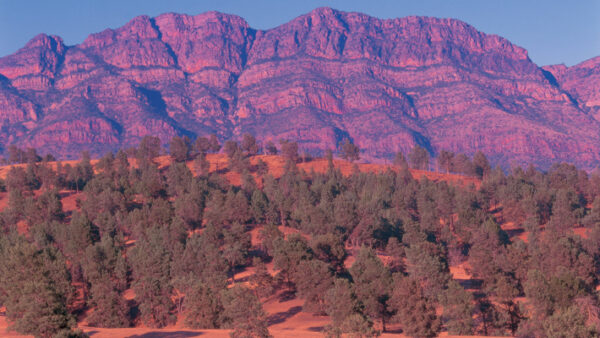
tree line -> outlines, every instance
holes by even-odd
[[[516,167],[508,173],[490,166],[484,156],[476,155],[472,160],[458,155],[449,156],[451,166],[466,165],[469,174],[482,177],[480,188],[413,178],[408,166],[424,169],[429,158],[425,149],[415,146],[407,159],[399,152],[395,169],[376,174],[356,171],[345,177],[334,164],[332,152],[325,153],[329,164],[325,173],[307,172],[295,165],[301,160],[296,142],[265,143],[265,152],[282,154],[286,161],[284,174],[277,179],[269,173],[268,163],[250,165],[249,158],[261,152],[257,140],[249,134],[239,142],[231,140],[221,145],[215,137],[190,139],[174,137],[168,150],[173,161],[167,168],[159,168],[155,158],[162,152],[159,139],[145,136],[136,148],[104,155],[93,167],[88,152],[74,165],[57,163],[54,167],[44,160],[12,167],[4,181],[9,203],[0,214],[0,303],[15,331],[42,337],[85,335],[76,329],[75,318],[84,312],[91,327],[127,327],[140,323],[152,327],[164,327],[181,318],[189,328],[232,328],[232,336],[268,337],[268,318],[261,303],[273,297],[298,297],[304,301],[302,311],[329,316],[331,322],[325,329],[326,335],[376,336],[396,324],[407,336],[428,337],[439,333],[563,337],[585,337],[598,334],[600,311],[596,289],[600,264],[600,174],[589,174],[568,164],[556,164],[547,171]],[[228,171],[238,172],[243,180],[240,186],[231,185],[220,172],[211,171],[207,154],[222,150],[228,155]],[[62,207],[65,191],[80,191],[76,211],[68,212]],[[473,277],[470,281],[453,279],[451,267],[464,266]],[[254,270],[247,283],[235,280],[235,272],[249,268]],[[356,161],[359,148],[347,146],[343,156]],[[249,232],[259,228],[260,244],[253,246]],[[501,224],[518,224],[516,234],[502,229]],[[283,235],[280,225],[296,229],[296,234]],[[130,288],[136,296],[132,301],[123,296]],[[272,262],[274,274],[266,267]]]

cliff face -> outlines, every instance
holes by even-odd
[[[214,132],[224,139],[251,132],[261,139],[287,138],[299,141],[302,148],[314,152],[336,147],[341,138],[349,137],[363,149],[363,158],[371,160],[389,158],[398,150],[406,151],[418,142],[434,153],[442,149],[471,153],[480,149],[496,162],[534,163],[543,166],[556,161],[569,161],[590,169],[600,162],[600,58],[593,59],[571,68],[552,66],[542,69],[530,61],[525,50],[500,37],[482,33],[457,20],[420,17],[380,20],[363,14],[339,12],[328,8],[321,8],[268,31],[255,30],[237,16],[212,12],[191,16],[168,13],[155,18],[137,17],[123,27],[94,34],[77,46],[65,46],[59,37],[39,35],[16,53],[0,59],[0,142],[36,147],[67,158],[86,148],[98,153],[135,144],[146,134],[159,136],[166,143],[173,135],[201,135]]]

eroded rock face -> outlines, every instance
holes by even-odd
[[[90,35],[82,44],[66,47],[59,37],[39,35],[16,53],[0,59],[0,142],[38,147],[62,157],[74,157],[84,148],[99,153],[136,144],[144,134],[158,135],[165,143],[174,135],[196,136],[214,132],[224,139],[251,132],[261,139],[291,139],[299,141],[302,149],[316,153],[336,147],[341,139],[348,136],[363,149],[363,159],[374,160],[390,159],[397,150],[406,152],[417,142],[435,154],[442,149],[471,153],[481,150],[499,164],[532,162],[543,167],[557,161],[570,161],[588,169],[598,166],[600,155],[600,57],[573,67],[553,66],[541,68],[531,62],[525,50],[500,37],[482,33],[459,20],[416,17],[382,20],[365,15],[321,8],[267,31],[254,30],[240,17],[214,12],[192,16],[169,13],[153,18],[139,16],[122,27]]]
[[[562,65],[547,66],[542,68],[552,75],[556,81],[558,85],[566,91],[575,102],[579,105],[582,110],[587,110],[593,114],[597,120],[600,118],[600,56],[599,56],[570,67]]]

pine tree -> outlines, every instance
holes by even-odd
[[[325,296],[326,312],[333,322],[325,328],[328,337],[340,337],[345,333],[350,336],[363,337],[371,337],[379,335],[373,328],[372,322],[361,312],[361,307],[354,294],[350,283],[345,279],[336,279],[332,287],[326,292]]]
[[[28,243],[21,237],[12,238],[12,243],[5,237],[0,244],[0,293],[5,295],[6,316],[12,323],[12,329],[23,334],[30,334],[40,337],[52,337],[61,332],[69,332],[75,324],[75,319],[69,312],[67,307],[74,294],[65,260],[59,252],[52,248],[37,249],[33,244]]]
[[[299,265],[303,260],[308,260],[312,259],[313,255],[307,242],[304,238],[299,235],[294,234],[289,236],[287,240],[279,238],[274,241],[273,259],[274,267],[281,271],[279,272],[287,282],[291,281],[291,277],[297,272]]]
[[[418,145],[415,145],[409,154],[409,161],[413,169],[427,170],[429,166],[429,154],[426,149]]]
[[[341,273],[344,268],[344,262],[347,256],[344,240],[341,236],[331,233],[322,235],[314,236],[310,242],[310,246],[316,258],[330,264],[335,272]]]
[[[136,300],[139,304],[141,314],[141,318],[144,324],[151,327],[162,327],[174,322],[175,319],[170,312],[175,308],[171,299],[172,291],[170,280],[170,274],[171,254],[164,244],[164,238],[159,228],[155,227],[147,230],[147,236],[137,241],[135,246],[131,251],[130,260],[133,270],[134,281],[133,286],[136,296]]]
[[[138,162],[138,167],[142,168],[148,165],[152,164],[152,162],[160,153],[161,145],[161,141],[158,137],[145,135],[141,140],[136,151],[135,155]]]
[[[384,333],[386,328],[385,324],[389,315],[387,307],[387,303],[390,294],[391,278],[390,274],[381,261],[371,249],[366,247],[362,247],[355,261],[349,270],[352,276],[354,293],[359,301],[363,304],[365,313],[372,318],[381,320]]]
[[[277,155],[278,151],[274,143],[270,140],[266,142],[265,148],[268,155]]]
[[[193,174],[185,163],[179,163],[177,162],[170,165],[166,175],[167,187],[167,191],[170,196],[176,197],[188,192],[193,180]]]
[[[264,298],[272,295],[274,291],[274,279],[268,271],[265,263],[258,257],[254,257],[253,260],[253,264],[252,264],[255,269],[254,273],[250,276],[249,280],[250,284],[254,286],[254,291],[256,295],[260,298]]]
[[[453,280],[448,283],[448,288],[444,293],[443,299],[444,311],[442,316],[445,320],[445,325],[448,329],[448,333],[454,335],[469,335],[473,334],[473,328],[474,324],[473,319],[474,308],[473,303],[473,296],[468,292],[456,281]]]
[[[587,326],[585,317],[576,306],[572,306],[563,310],[559,310],[543,322],[545,333],[548,338],[562,338],[571,337],[576,338],[595,337],[599,334],[591,327]]]
[[[442,150],[438,156],[437,161],[440,168],[446,171],[446,173],[453,172],[454,170],[453,165],[455,153],[444,150]]]
[[[333,275],[329,265],[319,260],[312,259],[310,260],[304,260],[300,262],[293,278],[297,291],[297,295],[305,300],[303,307],[303,312],[312,312],[316,314],[325,314],[325,301],[324,297],[325,293],[333,284]]]
[[[171,140],[169,146],[169,151],[172,159],[176,162],[184,162],[190,159],[191,143],[190,139],[186,136],[183,137],[175,136]]]
[[[391,308],[397,312],[393,319],[402,324],[403,333],[409,336],[422,337],[433,337],[437,335],[441,328],[440,321],[437,317],[434,305],[425,297],[417,280],[409,277],[402,277],[398,276],[395,281],[392,295],[390,300]]]
[[[188,327],[196,329],[210,329],[219,328],[222,320],[221,315],[223,309],[218,292],[208,287],[200,281],[190,281],[191,286],[186,289],[185,302],[185,309],[184,307],[185,317],[184,324]]]
[[[211,134],[209,138],[209,145],[210,145],[209,149],[212,153],[216,153],[221,149],[221,145],[220,145],[217,137],[215,134]]]
[[[473,159],[473,164],[475,168],[475,173],[478,177],[482,178],[487,176],[491,171],[491,166],[488,160],[484,154],[480,151],[478,151],[474,154]]]
[[[356,161],[360,159],[360,151],[359,147],[353,144],[350,140],[346,138],[343,142],[341,146],[341,157],[346,160],[352,162]]]
[[[298,160],[298,146],[297,142],[295,142],[284,140],[280,140],[281,146],[281,152],[284,157],[288,163],[292,163],[293,164],[297,162]]]
[[[263,309],[259,300],[250,290],[245,287],[236,285],[232,288],[222,292],[223,304],[223,316],[225,319],[225,323],[234,330],[230,335],[232,337],[255,337],[262,338],[271,337],[267,327],[267,316]]]
[[[246,156],[253,156],[259,153],[259,146],[254,136],[246,133],[243,137],[241,144],[241,148],[245,153]]]
[[[127,264],[120,249],[115,246],[113,239],[108,236],[104,236],[101,241],[92,246],[87,247],[84,260],[82,265],[84,274],[86,279],[91,286],[91,298],[89,302],[95,310],[87,317],[88,322],[91,326],[106,327],[127,327],[130,325],[129,314],[129,307],[121,294],[127,286],[127,275],[128,269]]]
[[[389,261],[388,267],[391,272],[399,272],[405,270],[404,262],[405,254],[405,249],[400,243],[396,237],[390,237],[386,246],[385,251],[386,255],[390,258],[390,263]]]
[[[229,266],[231,272],[232,279],[235,283],[235,268],[246,263],[251,244],[250,234],[245,232],[245,227],[237,222],[231,228],[224,231],[224,236],[223,257],[227,262]]]

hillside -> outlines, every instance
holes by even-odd
[[[472,184],[477,187],[481,184],[480,180],[474,177],[451,173],[444,173],[432,171],[427,171],[409,168],[409,170],[412,176],[416,179],[420,179],[423,177],[435,182],[445,182],[465,186]],[[353,172],[355,164],[358,167],[360,172],[370,173],[383,173],[388,170],[399,171],[399,167],[394,165],[367,163],[353,163],[339,159],[334,159],[333,164],[345,175],[349,175]],[[228,164],[227,154],[207,154],[207,159],[210,164],[210,172],[213,173],[221,171],[231,184],[239,186],[241,183],[241,177],[239,173],[232,172],[227,170]],[[256,155],[249,158],[251,164],[255,165],[259,159],[264,161],[268,166],[268,173],[279,179],[284,172],[285,162],[284,157],[276,155]],[[325,173],[327,170],[327,159],[317,158],[304,162],[297,163],[297,167],[309,173],[312,171],[319,173]],[[171,162],[170,156],[164,155],[155,159],[159,169],[164,170],[170,166]],[[15,164],[0,166],[0,179],[5,179],[12,167],[20,167],[25,168],[27,164]],[[198,170],[193,161],[188,161],[187,165],[197,176]],[[61,165],[76,165],[78,160],[62,161]],[[56,162],[48,162],[48,165],[56,169]],[[92,165],[96,165],[99,160],[91,160]],[[132,159],[132,165],[136,166],[136,161]],[[252,176],[257,177],[256,172]]]
[[[268,315],[270,333],[275,337],[323,337],[323,328],[331,322],[327,316],[315,315],[301,311],[304,300],[300,298],[281,300],[279,293],[263,300],[263,305]],[[139,323],[134,327],[126,328],[102,328],[91,326],[86,322],[86,315],[82,315],[77,326],[92,337],[193,337],[197,336],[208,337],[229,337],[230,330],[196,330],[186,327],[182,320],[163,328],[151,328]],[[482,183],[479,179],[467,176],[409,169],[412,176],[416,179],[426,179],[436,182],[446,182],[451,185],[466,187],[470,185],[478,186]],[[334,159],[334,165],[343,175],[348,176],[357,172],[382,174],[390,170],[399,173],[400,167],[391,165],[359,163],[355,164],[339,159]],[[211,173],[220,173],[230,184],[239,186],[241,182],[240,174],[227,170],[228,161],[225,154],[207,154]],[[80,201],[86,198],[86,193],[63,189],[60,193],[63,211],[69,216],[74,212],[81,212]],[[258,155],[250,158],[250,163],[254,165],[259,159],[268,164],[268,173],[278,179],[284,174],[285,160],[282,156],[272,155]],[[317,158],[309,161],[298,163],[298,168],[308,173],[326,173],[328,160]],[[0,335],[7,337],[31,337],[8,330],[9,324],[6,319],[6,309],[0,306]],[[235,274],[235,279],[249,287],[248,278],[255,271],[254,267],[248,267]],[[160,156],[154,160],[158,169],[165,173],[173,163],[169,156]],[[251,230],[252,247],[257,248],[262,246],[260,235],[263,226],[258,225]],[[6,180],[9,173],[13,167],[27,168],[26,164],[0,166],[0,179]],[[9,194],[0,192],[0,212],[5,211],[8,206]],[[355,260],[355,248],[348,247],[349,254],[344,263],[349,268]],[[293,228],[280,226],[280,230],[287,235],[301,232]],[[21,233],[27,234],[31,231],[25,221],[18,226]],[[126,299],[134,299],[135,295],[131,288],[123,293]],[[392,333],[384,333],[381,337],[406,336],[392,330]],[[188,161],[187,165],[194,174],[198,174],[193,161]],[[61,165],[77,166],[78,161],[61,161]],[[272,263],[267,265],[271,274],[275,277],[276,271]],[[56,170],[57,162],[48,162],[48,166]],[[92,160],[91,164],[96,167],[99,160]],[[136,161],[131,158],[132,166],[137,167]],[[464,270],[457,278],[465,278]],[[384,254],[379,257],[384,260],[389,258]],[[260,176],[254,173],[255,178],[260,182]],[[36,191],[33,196],[38,196],[42,191]],[[446,333],[442,333],[443,337],[450,336]],[[309,234],[302,234],[309,238]]]
[[[288,138],[299,141],[302,149],[317,155],[336,146],[347,136],[362,148],[364,158],[372,162],[390,159],[399,149],[405,153],[418,143],[435,155],[443,149],[471,154],[481,149],[492,162],[507,167],[512,163],[533,164],[546,168],[553,162],[567,161],[587,169],[599,166],[600,144],[598,113],[598,63],[596,58],[573,67],[555,66],[540,68],[529,59],[527,51],[498,36],[486,34],[459,20],[417,17],[382,20],[362,14],[320,8],[269,30],[255,30],[239,17],[212,11],[194,16],[170,13],[151,18],[144,16],[134,18],[124,26],[91,35],[80,44],[67,47],[59,37],[40,34],[14,54],[0,58],[0,143],[34,147],[64,159],[74,158],[85,148],[97,155],[136,144],[143,135],[157,135],[166,143],[174,135],[196,136],[215,133],[222,139],[236,138],[249,131],[261,140]]]
[[[145,160],[141,146],[136,159],[128,159],[124,152],[97,160],[42,163],[0,167],[4,193],[0,191],[0,293],[0,331],[13,322],[21,332],[41,332],[76,326],[92,337],[228,337],[228,328],[243,329],[262,327],[276,337],[316,337],[336,329],[346,333],[383,331],[383,336],[448,336],[452,334],[492,336],[541,336],[553,332],[576,332],[580,336],[594,336],[600,328],[597,272],[600,265],[600,177],[564,164],[552,166],[548,172],[517,169],[507,176],[500,170],[485,170],[482,179],[460,175],[402,169],[394,165],[360,164],[334,159],[330,171],[327,160],[316,158],[292,165],[277,155],[258,155],[247,158],[252,179],[230,170],[225,154],[207,154],[208,173],[195,167],[203,161],[174,162],[168,155]],[[257,169],[259,161],[266,162],[266,172]],[[62,318],[73,318],[71,324],[61,324]],[[251,302],[235,305],[239,298]],[[6,336],[19,336],[6,330]]]

